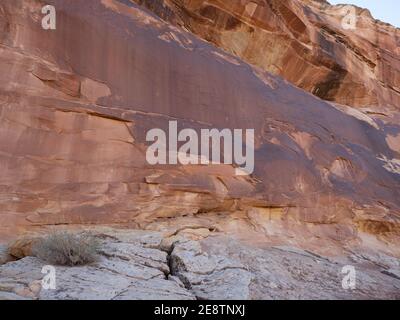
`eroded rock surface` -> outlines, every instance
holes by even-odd
[[[46,263],[35,257],[27,256],[17,261],[8,263],[0,267],[0,299],[9,297],[11,300],[16,294],[22,298],[39,299],[74,299],[87,300],[98,299],[102,300],[123,299],[194,299],[194,295],[177,282],[168,280],[169,270],[167,254],[159,249],[151,248],[153,246],[146,241],[150,235],[160,246],[161,236],[157,233],[144,233],[140,231],[133,231],[129,233],[121,233],[120,239],[117,232],[113,232],[112,236],[106,233],[97,235],[102,239],[101,249],[98,261],[90,265],[79,267],[68,267],[56,266],[56,290],[44,290],[41,286],[41,281],[44,276],[41,272]]]
[[[133,2],[109,0],[67,2],[62,0],[48,1],[57,8],[57,30],[44,30],[41,26],[41,0],[5,0],[0,3],[0,24],[4,31],[0,40],[0,169],[0,235],[11,236],[35,227],[58,225],[119,224],[143,228],[168,218],[214,216],[222,229],[239,219],[248,222],[264,236],[300,235],[298,243],[323,240],[344,243],[361,240],[364,233],[390,244],[394,255],[398,255],[400,180],[398,140],[398,112],[369,113],[325,102],[256,67],[248,64],[189,33],[161,20]],[[250,176],[237,176],[231,165],[185,166],[150,166],[146,160],[146,131],[155,128],[167,129],[169,120],[177,120],[179,128],[192,128],[199,131],[204,128],[255,129],[255,172]],[[312,2],[306,10],[310,19],[315,6]],[[292,7],[303,2],[288,2]]]
[[[59,268],[59,288],[55,291],[40,291],[41,269],[44,262],[29,256],[29,244],[15,243],[14,257],[21,259],[0,266],[1,297],[38,299],[128,299],[151,298],[201,299],[294,298],[398,298],[398,259],[400,255],[400,140],[398,30],[374,21],[366,11],[357,10],[361,32],[341,31],[335,9],[321,1],[174,1],[175,5],[153,1],[152,8],[164,21],[133,1],[103,0],[48,0],[57,10],[57,30],[44,30],[41,26],[43,0],[1,0],[0,9],[0,238],[12,238],[32,230],[41,232],[56,224],[78,229],[93,225],[112,225],[146,230],[105,236],[101,262],[81,268]],[[157,127],[167,131],[170,120],[177,121],[179,129],[255,129],[255,170],[251,176],[236,176],[232,165],[150,165],[146,160],[146,132]],[[339,268],[348,262],[361,270],[359,288],[354,292],[342,291]]]
[[[229,0],[130,0],[147,7],[165,20],[189,30],[204,39],[252,64],[279,75],[300,87],[324,99],[347,105],[365,108],[370,107],[378,111],[386,110],[390,107],[399,109],[400,101],[400,39],[400,30],[388,24],[375,20],[367,9],[352,6],[340,5],[332,6],[325,0]],[[355,15],[349,18],[349,12]]]
[[[30,256],[0,266],[0,299],[179,299],[221,299],[225,300],[240,299],[400,299],[400,279],[397,274],[400,261],[387,256],[374,257],[381,262],[376,264],[366,252],[363,256],[349,252],[345,256],[328,258],[295,247],[262,245],[257,247],[218,232],[207,236],[201,236],[197,239],[183,233],[174,238],[170,247],[163,246],[162,242],[168,242],[169,237],[165,234],[151,231],[102,229],[95,232],[102,241],[99,261],[83,267],[66,267],[56,266],[56,290],[46,290],[41,288],[41,281],[44,276],[41,272],[46,262]],[[342,287],[343,278],[342,267],[350,264],[356,268],[356,288],[348,291]]]

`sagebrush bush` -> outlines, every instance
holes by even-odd
[[[100,243],[98,239],[91,235],[83,233],[79,234],[64,231],[53,233],[45,237],[38,242],[33,249],[34,254],[41,259],[55,265],[61,265],[74,266],[87,264],[96,261]]]

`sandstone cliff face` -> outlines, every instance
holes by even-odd
[[[325,0],[235,0],[229,1],[217,0],[131,0],[146,6],[167,21],[182,26],[206,40],[254,65],[281,76],[297,86],[306,90],[323,99],[361,108],[370,108],[382,111],[390,108],[398,108],[400,101],[400,62],[399,58],[400,30],[389,25],[374,20],[369,11],[361,8],[355,8],[356,19],[347,21],[354,24],[354,28],[344,28],[342,22],[347,22],[346,17],[349,13],[344,5],[332,6]]]
[[[149,229],[199,227],[232,233],[255,242],[286,242],[332,254],[345,248],[365,245],[399,256],[400,206],[400,134],[398,106],[398,46],[395,29],[375,22],[364,12],[360,12],[360,26],[369,32],[339,32],[337,18],[329,14],[334,8],[321,11],[317,2],[288,1],[284,7],[277,1],[260,2],[234,1],[228,6],[221,1],[175,1],[172,7],[152,2],[155,12],[175,25],[166,22],[131,1],[103,0],[46,1],[57,8],[57,30],[42,30],[41,23],[43,2],[38,0],[5,0],[0,2],[0,234],[4,236],[25,230],[52,225],[114,224]],[[169,120],[177,120],[180,128],[255,129],[255,172],[250,176],[235,176],[234,167],[227,165],[191,166],[151,166],[145,160],[145,133],[152,128],[167,128]],[[180,25],[220,46],[224,51],[181,29]],[[302,90],[265,70],[273,71],[306,90]],[[307,91],[341,104],[323,101]]]

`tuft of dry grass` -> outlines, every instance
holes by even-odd
[[[58,265],[73,266],[89,264],[97,260],[97,256],[100,245],[99,239],[89,234],[85,233],[78,234],[64,231],[58,231],[47,236],[42,239],[34,246],[33,251],[34,254],[41,259],[51,264]]]

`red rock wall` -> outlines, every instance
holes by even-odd
[[[297,86],[306,90],[321,98],[342,104],[364,108],[375,108],[382,111],[390,107],[398,108],[400,104],[400,30],[389,25],[374,20],[368,10],[356,7],[355,29],[343,29],[342,21],[347,11],[341,5],[331,6],[327,1],[299,0],[229,0],[131,0],[146,6],[164,19],[182,26],[206,40],[254,65],[281,76]]]
[[[229,228],[239,219],[262,228],[263,224],[276,219],[288,234],[291,225],[304,231],[300,237],[317,241],[322,237],[343,241],[355,239],[360,231],[388,235],[395,242],[399,230],[400,190],[398,135],[398,114],[392,113],[389,120],[382,116],[374,118],[350,108],[334,106],[209,44],[192,35],[166,23],[133,4],[127,5],[115,0],[89,1],[48,0],[57,8],[57,29],[51,31],[40,28],[42,1],[5,0],[0,3],[0,168],[0,233],[8,233],[36,226],[60,224],[118,224],[145,227],[156,220],[180,216],[207,217],[215,215],[222,219],[221,226]],[[177,120],[180,128],[255,128],[256,160],[254,175],[247,177],[236,177],[232,166],[150,166],[145,159],[145,133],[152,128],[167,128],[169,120]]]

